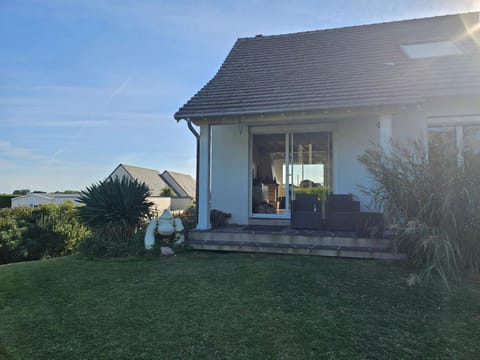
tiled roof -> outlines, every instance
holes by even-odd
[[[140,182],[144,182],[149,188],[152,195],[158,196],[163,189],[168,186],[165,182],[160,176],[159,172],[156,170],[123,164],[121,164],[126,171],[135,179],[136,179]]]
[[[163,171],[162,178],[169,183],[175,192],[180,196],[186,197],[195,198],[196,190],[196,183],[194,179],[189,175],[171,171]]]
[[[391,104],[419,103],[430,97],[469,94],[480,95],[480,29],[473,35],[467,31],[479,24],[479,12],[393,22],[290,34],[238,39],[216,75],[174,115],[176,119],[275,113],[334,109]],[[402,44],[437,41],[454,40],[466,54],[416,59],[409,59],[401,48]]]
[[[79,193],[71,193],[67,194],[57,193],[46,193],[48,194],[43,194],[49,197],[56,198],[78,198],[82,195]]]
[[[82,195],[79,193],[64,194],[60,193],[43,193],[34,192],[19,196],[12,199],[12,200],[18,201],[16,200],[24,199],[30,197],[36,197],[51,201],[55,199],[59,199],[76,200]]]
[[[130,175],[130,177],[146,184],[150,190],[152,196],[159,196],[162,190],[166,187],[170,187],[175,192],[176,196],[195,198],[196,188],[195,180],[190,175],[166,170],[161,175],[158,170],[157,170],[124,164],[119,164],[115,170],[108,176],[110,177],[117,172],[118,168],[121,167]]]

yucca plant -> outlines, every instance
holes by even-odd
[[[125,178],[116,178],[112,179],[110,178],[98,183],[92,185],[85,190],[81,192],[80,200],[85,206],[80,207],[80,216],[85,223],[93,229],[93,235],[91,239],[98,255],[114,256],[123,255],[127,253],[130,241],[138,228],[143,225],[149,213],[149,209],[152,203],[147,200],[150,193],[147,185],[136,180],[132,180]]]
[[[407,146],[393,145],[391,153],[387,154],[379,147],[372,147],[359,157],[359,161],[365,165],[373,179],[373,187],[363,190],[372,197],[379,208],[383,209],[388,222],[395,225],[398,249],[408,254],[409,258],[420,270],[410,278],[410,283],[424,283],[429,281],[432,274],[438,273],[448,286],[448,278],[457,278],[464,270],[479,272],[480,262],[480,173],[480,161],[478,157],[466,160],[464,166],[458,166],[456,154],[444,152],[436,154],[435,158],[428,159],[425,145],[418,141],[411,141]]]

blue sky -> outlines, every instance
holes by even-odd
[[[120,162],[162,170],[166,169],[195,174],[195,141],[184,122],[177,123],[173,118],[173,113],[213,76],[237,38],[263,34],[268,35],[480,10],[480,0],[404,0],[242,1],[82,0],[28,0],[22,1],[0,0],[0,193],[21,189],[51,191],[71,189],[81,189],[106,177]]]

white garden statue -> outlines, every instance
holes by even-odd
[[[175,232],[175,244],[178,245],[182,244],[184,241],[184,227],[181,219],[173,217],[169,210],[165,209],[160,217],[155,219],[152,219],[146,229],[146,233],[144,239],[145,247],[147,250],[152,248],[155,242],[155,229],[157,229],[158,234],[165,237],[173,235]]]

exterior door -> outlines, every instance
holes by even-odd
[[[321,197],[331,187],[332,179],[332,149],[331,132],[289,132],[274,134],[252,134],[251,141],[251,213],[252,217],[277,218],[289,218],[291,201],[295,198],[295,193],[316,193]]]

